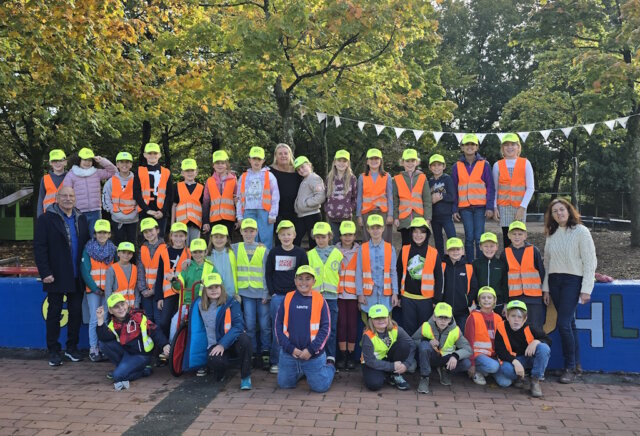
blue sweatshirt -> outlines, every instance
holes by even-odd
[[[285,305],[281,304],[276,315],[275,328],[277,339],[279,344],[285,352],[292,354],[295,348],[302,350],[308,349],[313,358],[322,353],[330,332],[330,315],[327,303],[323,299],[323,308],[321,317],[319,330],[314,340],[311,342],[310,333],[310,324],[312,296],[304,296],[298,291],[294,291],[295,293],[291,301],[289,308],[288,326],[289,338],[284,334],[283,329],[284,309]]]
[[[439,217],[447,217],[451,218],[453,211],[453,205],[457,190],[452,178],[447,174],[444,173],[437,179],[433,177],[429,179],[429,184],[431,189],[431,193],[440,193],[443,195],[443,199],[437,202],[432,204],[432,215],[434,218]]]

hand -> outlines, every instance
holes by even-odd
[[[222,356],[224,352],[225,351],[223,346],[221,345],[217,345],[211,350],[210,355],[211,356]]]
[[[393,217],[394,216],[388,215],[386,219],[386,225],[393,225],[394,222]]]
[[[360,215],[358,218],[357,216],[357,221],[358,225],[362,227],[364,225],[363,223],[363,219]]]
[[[53,283],[54,281],[54,276],[52,275],[50,275],[41,280],[44,283]]]
[[[142,293],[143,297],[148,298],[154,295],[154,290],[150,289],[146,289],[142,291],[141,290],[141,295]]]
[[[581,304],[585,304],[589,302],[591,298],[590,294],[584,293],[580,293],[579,299],[579,303]]]
[[[236,230],[240,229],[241,227],[241,225],[242,219],[238,219],[235,224],[235,226],[234,226]],[[231,236],[230,234],[229,236]]]
[[[297,348],[294,348],[293,353],[292,351],[292,356],[297,359],[301,357],[300,356],[302,352],[303,351]]]
[[[169,272],[167,273],[166,273],[164,278],[169,281],[173,280],[176,276],[174,272]]]
[[[167,356],[170,354],[171,348],[169,344],[168,344],[163,347],[163,354]]]
[[[311,354],[308,349],[305,348],[304,351],[303,349],[299,355],[299,359],[304,360],[308,360],[311,358]]]
[[[262,303],[263,305],[270,304],[270,299],[266,297],[262,299]]]
[[[103,157],[99,156],[94,156],[93,160],[97,163],[101,163],[104,159]]]
[[[395,229],[399,228],[400,223],[399,219],[395,219],[393,223],[393,225],[397,228]]]
[[[156,214],[156,219],[162,219],[163,215],[163,212],[161,211],[157,211]]]
[[[391,306],[394,307],[398,306],[399,305],[399,301],[398,296],[397,294],[393,294],[391,297]]]
[[[163,307],[164,300],[160,300],[157,302],[157,306],[158,310],[162,311]]]
[[[429,342],[433,349],[437,351],[439,348],[439,341],[435,338],[429,341]]]
[[[276,220],[276,217],[268,217],[268,224],[274,224]]]
[[[461,218],[459,213],[457,212],[452,215],[452,216],[454,220],[454,221],[459,222],[461,221]]]
[[[514,360],[513,360],[512,364],[514,367],[516,374],[521,378],[525,376],[525,370],[521,363],[516,359]]]
[[[499,222],[500,218],[499,208],[495,208],[494,211],[494,220]]]
[[[399,361],[395,361],[394,364],[394,373],[398,374],[402,374],[407,371],[407,367],[401,362]]]
[[[96,314],[98,325],[102,325],[104,321],[104,308],[103,306],[99,306],[96,310]]]
[[[182,270],[186,270],[191,263],[193,261],[190,259],[185,259],[182,264]],[[177,274],[176,275],[177,277]]]
[[[543,303],[548,306],[550,302],[550,296],[549,292],[543,292]]]
[[[358,303],[362,306],[367,304],[367,301],[365,296],[363,295],[359,295],[358,298]]]
[[[493,212],[494,211],[486,209],[488,210],[485,211],[485,216],[490,219],[493,217]]]
[[[533,340],[527,347],[525,351],[525,356],[529,357],[534,356],[536,348],[540,342],[539,340]]]
[[[475,365],[472,365],[467,372],[469,377],[472,378],[473,378],[476,372],[476,370]]]
[[[202,227],[202,232],[204,233],[208,233],[210,230],[210,225],[208,224],[204,224]]]
[[[525,215],[526,211],[526,209],[522,207],[518,207],[515,214],[515,220],[522,221]]]
[[[437,192],[431,194],[432,204],[434,204],[442,200],[443,197],[441,193]]]
[[[455,356],[452,356],[449,360],[446,365],[446,369],[450,371],[454,371],[456,368],[458,360],[457,359]]]

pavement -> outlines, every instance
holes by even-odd
[[[131,383],[130,390],[115,392],[112,383],[104,376],[113,367],[108,363],[93,363],[87,360],[77,363],[67,361],[59,368],[50,368],[43,353],[3,349],[0,361],[0,434],[33,435],[119,434],[250,435],[260,434],[385,435],[393,434],[536,435],[640,435],[640,376],[585,374],[574,384],[561,386],[551,374],[542,384],[544,397],[536,400],[516,388],[499,388],[489,380],[487,387],[476,386],[463,375],[456,375],[450,387],[440,385],[437,373],[431,376],[431,394],[424,395],[416,393],[418,374],[407,376],[413,389],[403,392],[387,385],[380,392],[370,392],[363,388],[359,371],[337,373],[331,390],[324,394],[311,393],[304,379],[295,390],[277,389],[276,376],[257,369],[252,376],[254,390],[240,392],[238,371],[233,370],[224,382],[216,383],[212,377],[197,377],[188,373],[175,379],[166,368],[156,368],[152,376]]]

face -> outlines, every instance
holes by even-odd
[[[435,162],[429,166],[430,169],[432,173],[435,177],[439,177],[443,174],[445,167],[445,165],[440,162]]]
[[[374,327],[378,332],[382,332],[387,328],[388,324],[388,317],[381,317],[379,318],[374,318],[372,319]]]
[[[519,144],[515,142],[505,142],[502,146],[503,156],[508,159],[512,159],[518,157],[520,150],[520,144]]]
[[[80,162],[80,167],[84,169],[87,169],[92,167],[93,165],[93,159],[81,159]]]
[[[54,172],[58,173],[63,172],[66,166],[67,161],[66,159],[64,160],[58,160],[50,161],[50,164]]]
[[[156,152],[152,152],[148,153],[143,153],[148,165],[156,165],[158,162],[161,156],[161,154]]]
[[[465,155],[470,156],[475,155],[478,149],[478,145],[473,143],[466,143],[461,146],[462,150]]]
[[[349,161],[348,160],[343,158],[340,158],[336,160],[335,159],[334,164],[335,166],[339,172],[343,172],[346,171],[349,165]]]
[[[118,256],[121,261],[126,264],[130,262],[132,258],[134,253],[130,251],[126,250],[124,251],[118,251]]]
[[[185,182],[192,183],[194,182],[197,175],[197,170],[183,170],[181,173],[185,181]]]
[[[228,170],[228,162],[226,161],[217,161],[213,163],[213,165],[214,171],[218,174],[225,174]]]
[[[439,330],[444,330],[449,324],[451,320],[451,318],[447,317],[435,317],[436,326],[437,326]]]
[[[422,228],[414,228],[412,232],[412,238],[414,242],[418,245],[420,245],[424,243],[426,239],[427,234],[426,229]]]
[[[496,243],[489,241],[490,242],[485,242],[480,245],[480,249],[485,256],[490,259],[491,259],[495,256],[498,247]]]
[[[116,165],[120,173],[124,174],[128,174],[132,167],[132,162],[130,161],[118,161],[117,160]]]
[[[207,297],[211,300],[216,300],[220,297],[222,290],[220,285],[212,285],[214,286],[207,287],[206,290]]]
[[[447,253],[452,260],[456,261],[460,260],[464,253],[464,249],[456,247],[457,248],[452,248],[448,250],[447,249]]]
[[[524,243],[527,237],[527,232],[524,231],[519,229],[514,229],[508,233],[508,236],[512,244],[515,248],[518,248],[524,245]]]
[[[56,197],[57,199],[57,203],[63,211],[68,212],[72,210],[76,203],[75,193],[73,188],[63,186],[58,192]]]
[[[507,319],[512,330],[516,331],[520,329],[524,324],[527,318],[526,316],[526,312],[524,312],[518,309],[512,309],[507,314]]]
[[[276,157],[278,165],[282,166],[286,166],[289,165],[291,159],[289,151],[286,147],[281,147],[276,150]]]
[[[96,232],[95,235],[97,241],[102,245],[104,245],[110,237],[110,232]]]
[[[297,289],[304,295],[311,293],[313,286],[315,283],[315,278],[311,274],[303,273],[303,274],[295,276],[295,284]]]
[[[179,232],[172,232],[170,236],[170,238],[173,248],[178,248],[176,249],[184,248],[186,243],[187,235],[187,234],[181,231],[177,231]]]
[[[261,169],[264,162],[264,159],[254,158],[250,158],[249,161],[251,167],[253,171],[258,171]]]
[[[159,230],[156,226],[154,228],[143,231],[143,235],[145,239],[149,242],[154,242],[158,239]]]
[[[369,233],[374,240],[378,241],[383,238],[382,237],[384,230],[383,226],[376,225],[372,226],[369,226],[368,229]]]
[[[121,301],[109,309],[109,312],[116,318],[121,320],[125,317],[128,311],[129,306],[128,306],[127,302],[123,302]]]
[[[278,237],[282,245],[286,247],[290,247],[292,245],[296,235],[295,231],[293,227],[289,228],[287,228],[281,229],[278,233]]]
[[[406,172],[413,172],[416,168],[418,164],[418,161],[415,159],[410,159],[408,160],[403,160],[403,166]]]
[[[483,309],[488,309],[492,310],[495,304],[495,299],[492,294],[486,292],[481,294],[478,298],[480,307]]]
[[[558,202],[553,205],[551,209],[552,218],[562,227],[565,227],[568,221],[569,217],[569,213],[566,207],[563,203]]]
[[[215,234],[211,235],[211,240],[215,249],[220,249],[224,248],[227,242],[227,237],[226,235],[218,234]]]
[[[300,176],[304,177],[308,176],[311,172],[311,168],[309,164],[307,162],[299,167],[296,170]]]
[[[377,157],[372,157],[374,158],[369,158],[367,159],[367,163],[369,166],[371,170],[375,170],[376,171],[380,168],[381,164],[381,159]]]
[[[241,230],[241,234],[245,243],[254,243],[257,234],[257,230],[253,228],[246,228]]]
[[[320,248],[324,248],[328,246],[329,244],[329,235],[315,235],[314,238],[318,247]]]
[[[355,234],[344,234],[340,237],[343,248],[344,247],[349,248],[353,246],[355,239]]]
[[[202,250],[191,251],[192,257],[192,258],[196,263],[200,264],[204,261],[206,254],[206,252]]]

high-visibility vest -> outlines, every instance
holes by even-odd
[[[232,325],[231,310],[230,308],[227,308],[225,312],[224,327],[224,332],[225,334],[230,330]]]
[[[153,190],[150,184],[148,167],[143,166],[138,167],[138,176],[140,181],[142,197],[144,201],[147,205],[151,202]],[[162,209],[167,195],[167,187],[170,175],[170,171],[166,167],[161,167],[161,175],[157,190],[156,204],[158,209]]]
[[[466,273],[467,281],[467,295],[470,293],[472,276],[473,274],[473,265],[471,264],[465,264]],[[446,262],[442,262],[441,267],[442,265],[442,270],[443,276],[444,276],[446,268]]]
[[[130,307],[133,307],[135,300],[135,291],[137,279],[137,266],[131,263],[131,273],[128,281],[123,269],[117,262],[112,265],[115,275],[117,288],[115,292],[123,295]]]
[[[394,178],[397,187],[399,199],[399,219],[403,219],[409,217],[413,211],[417,215],[424,216],[423,200],[422,195],[424,186],[427,179],[424,174],[419,174],[416,182],[412,189],[410,190],[402,174],[398,174]]]
[[[166,245],[162,242],[157,248],[154,254],[153,258],[151,258],[148,246],[142,245],[140,249],[140,259],[145,269],[145,277],[148,289],[153,290],[156,282],[160,258],[162,258],[164,271],[162,289],[164,294],[169,293],[170,296],[173,291],[171,289],[170,281],[166,279],[167,275],[171,270],[171,266]]]
[[[434,270],[438,254],[437,249],[427,245],[427,251],[422,272],[421,287],[421,295],[426,298],[434,298],[435,281]],[[403,274],[401,282],[401,294],[404,295],[405,291],[405,284],[407,273],[407,267],[411,245],[405,245],[402,249],[402,256]]]
[[[148,334],[148,320],[146,316],[142,314],[142,321],[141,319],[140,327],[142,338],[144,350],[147,353],[153,351],[154,343],[152,339]],[[112,318],[108,325],[109,330],[113,332],[116,337],[118,342],[120,342],[120,338],[118,334],[115,329]]]
[[[509,297],[511,298],[523,295],[531,297],[542,297],[542,285],[539,272],[535,267],[534,260],[534,248],[532,245],[525,247],[521,262],[519,264],[514,255],[512,247],[507,247],[504,252],[508,263],[508,279]]]
[[[526,190],[526,165],[527,159],[518,157],[513,170],[513,175],[510,177],[505,158],[498,162],[499,171],[497,204],[503,206],[511,206],[516,208],[520,206]]]
[[[324,306],[324,299],[321,294],[313,290],[311,294],[312,300],[311,305],[310,328],[310,340],[313,341],[316,337],[319,331],[323,306]],[[289,337],[288,325],[289,317],[289,313],[291,301],[294,295],[298,291],[292,291],[286,294],[284,301],[283,334]]]
[[[270,173],[267,169],[265,172],[265,178],[263,183],[262,202],[262,208],[268,212],[271,210],[271,204],[272,200],[270,186]],[[241,201],[242,213],[244,213],[245,205],[245,184],[247,176],[247,172],[242,174],[241,179],[240,191]]]
[[[363,188],[362,201],[362,206],[361,213],[364,214],[376,209],[379,209],[383,214],[388,212],[386,189],[389,175],[388,173],[383,176],[379,174],[375,182],[373,180],[371,175],[362,174],[363,179],[362,190]]]
[[[385,342],[374,332],[368,329],[365,330],[364,334],[369,337],[373,345],[374,349],[374,354],[377,360],[381,360],[385,359],[390,349],[397,340],[398,334],[398,329],[399,328],[395,327],[389,332],[390,344],[387,346]]]
[[[471,174],[468,173],[464,163],[460,161],[457,162],[458,181],[458,207],[463,208],[473,206],[486,206],[486,201],[487,191],[486,186],[482,178],[483,170],[484,172],[485,161],[481,160],[476,162]]]
[[[133,178],[129,179],[123,191],[120,179],[116,176],[111,177],[112,187],[111,197],[112,205],[112,211],[115,213],[121,213],[127,215],[134,212],[136,204],[133,195]]]
[[[370,242],[362,243],[362,269],[363,293],[366,297],[373,294],[374,283],[371,270],[370,249]],[[384,247],[383,291],[383,295],[390,296],[393,294],[392,288],[391,273],[392,251],[392,247],[390,243],[383,241]]]
[[[344,292],[349,294],[356,295],[356,280],[357,256],[355,253],[351,258],[351,260],[346,264],[346,257],[343,257],[341,264],[340,273],[340,280],[338,286],[338,292],[339,294]]]
[[[445,344],[440,344],[439,353],[443,356],[453,353],[456,349],[456,343],[461,335],[461,331],[458,325],[452,330],[450,331],[444,343]],[[435,339],[432,328],[429,322],[424,322],[422,326],[422,336],[429,340]]]
[[[43,212],[46,212],[46,209],[53,204],[56,203],[56,197],[59,187],[56,187],[50,174],[43,175],[43,183],[45,190],[45,195],[43,201]]]
[[[209,221],[214,222],[221,220],[235,221],[236,219],[235,213],[234,194],[236,190],[237,180],[233,177],[229,178],[224,186],[222,195],[218,189],[217,184],[213,176],[207,180],[207,185],[210,198]]]
[[[181,222],[185,224],[191,222],[199,228],[202,226],[202,207],[201,200],[204,188],[202,184],[197,183],[192,193],[189,192],[185,182],[180,182],[177,184],[179,200],[176,209],[176,222]]]
[[[178,260],[172,268],[170,266],[170,271],[174,273],[177,276],[179,276],[183,269],[183,265],[186,260],[191,259],[191,254],[190,250],[186,247],[184,247]],[[170,289],[164,291],[164,297],[166,298],[170,296],[176,295],[177,293],[170,285]],[[171,259],[168,260],[171,261]]]
[[[507,350],[515,358],[516,354],[513,350],[511,345],[510,340],[506,331],[506,325],[507,321],[503,321],[505,322],[501,322],[497,328],[498,333],[501,335],[505,346]],[[534,337],[532,333],[529,325],[527,325],[523,328],[527,344],[531,344],[534,340]]]
[[[469,317],[473,320],[475,329],[474,328],[475,335],[472,346],[474,355],[474,357],[480,355],[493,356],[495,352],[488,329],[484,320],[483,314],[479,311],[474,311],[470,313]],[[502,318],[494,312],[492,312],[493,317],[496,331],[502,323]]]
[[[106,284],[106,273],[108,269],[111,264],[106,264],[90,258],[91,263],[91,267],[90,274],[97,287],[104,290]],[[86,292],[89,293],[91,292],[90,286],[86,286]]]
[[[333,249],[325,262],[323,263],[316,249],[314,248],[307,253],[309,265],[315,270],[316,274],[315,283],[313,289],[314,290],[321,293],[337,293],[340,280],[340,266],[344,255],[336,248]]]
[[[260,243],[256,248],[250,261],[244,245],[244,243],[239,243],[237,253],[237,275],[238,289],[245,289],[251,287],[255,289],[262,289],[264,286],[264,273],[263,266],[264,256],[266,252],[266,247]]]

